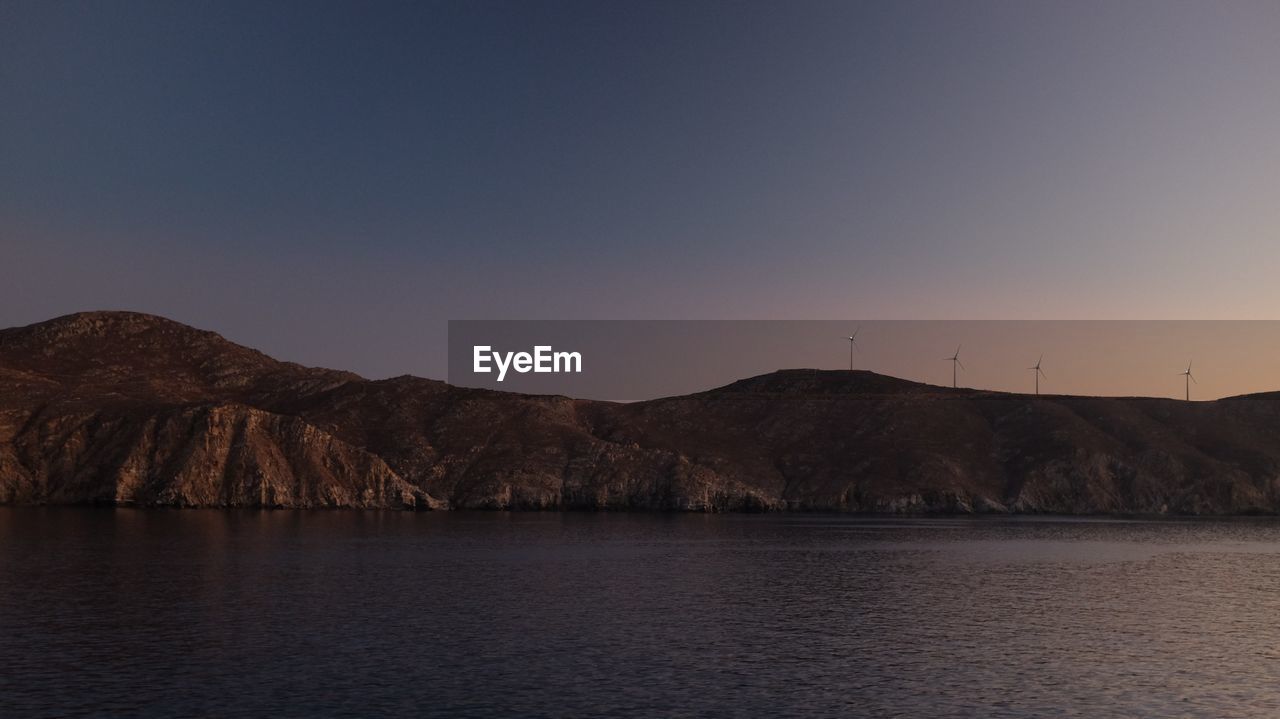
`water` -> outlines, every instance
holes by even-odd
[[[1275,717],[1280,708],[1280,521],[877,520],[805,515],[791,516],[177,511],[0,507],[0,716],[140,715],[281,716],[542,716]]]

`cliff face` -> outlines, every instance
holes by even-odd
[[[300,396],[360,379],[355,375],[282,363],[217,336],[159,318],[129,313],[86,313],[27,327],[0,331],[0,503],[91,502],[193,506],[301,506],[378,507],[431,505],[430,498],[404,481],[381,458],[299,418],[261,408],[280,398]]]
[[[104,503],[189,506],[432,508],[589,508],[705,510],[807,509],[867,512],[1096,512],[1214,514],[1280,511],[1280,395],[1252,396],[1209,402],[1015,395],[937,388],[864,372],[791,370],[753,378],[695,395],[625,405],[464,389],[412,377],[370,382],[352,374],[283,363],[208,333],[153,316],[126,313],[85,313],[0,332],[0,503]]]

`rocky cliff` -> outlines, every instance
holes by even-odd
[[[692,395],[626,405],[465,389],[411,376],[372,382],[352,374],[280,362],[212,334],[146,314],[102,312],[73,315],[26,327],[0,330],[0,503],[92,503],[191,506],[540,509],[563,508],[721,511],[783,509],[894,513],[943,512],[1167,513],[1190,514],[1274,513],[1280,510],[1280,396],[1271,394],[1192,403],[1158,399],[1017,395],[933,387],[864,372],[787,370]]]

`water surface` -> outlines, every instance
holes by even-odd
[[[0,716],[97,715],[555,717],[563,716],[1274,717],[1280,712],[1280,525],[1277,521],[967,520],[885,520],[806,515],[756,516],[145,510],[69,508],[0,508]]]

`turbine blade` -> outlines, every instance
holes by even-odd
[[[957,357],[956,362],[962,370],[966,369],[962,362],[960,362]]]
[[[1188,376],[1192,381],[1194,383],[1198,384],[1198,380],[1195,379],[1194,375],[1193,375],[1189,373]]]

